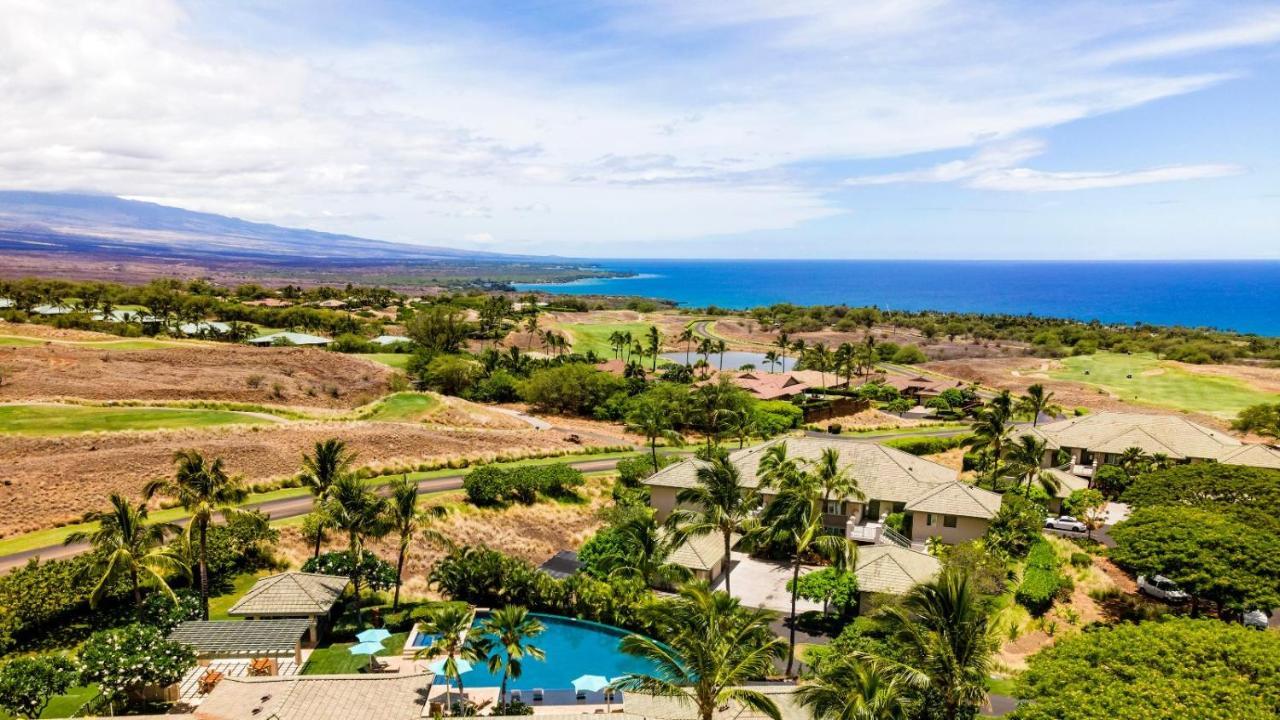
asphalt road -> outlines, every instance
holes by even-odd
[[[0,574],[24,564],[36,556],[43,560],[64,559],[86,552],[89,546],[84,543],[66,545],[56,545],[24,551],[0,557]],[[313,507],[313,499],[309,494],[247,505],[246,509],[262,511],[270,520],[282,520],[310,513]],[[450,475],[424,480],[418,484],[419,493],[431,493],[461,489],[465,471]],[[611,470],[616,467],[618,459],[602,459],[571,463],[571,467],[584,472],[598,472]],[[376,489],[381,495],[388,495],[390,490],[387,486]],[[184,526],[188,521],[184,519],[176,522]]]

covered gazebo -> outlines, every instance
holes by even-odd
[[[308,618],[278,618],[272,619],[237,621],[206,621],[194,620],[181,623],[169,634],[169,639],[193,648],[201,665],[213,660],[239,658],[288,658],[300,665],[302,660],[302,640],[312,627]]]
[[[328,626],[334,610],[350,582],[347,577],[301,572],[287,572],[262,578],[227,611],[230,616],[258,620],[282,618],[304,618],[309,621],[309,633],[308,644],[313,646],[318,643],[321,635]]]

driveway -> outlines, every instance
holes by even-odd
[[[790,593],[787,589],[787,583],[791,577],[791,568],[784,563],[762,560],[736,551],[731,554],[733,565],[731,573],[733,595],[739,599],[743,605],[773,610],[785,614],[790,613]],[[798,598],[797,613],[822,610],[821,604]],[[713,589],[724,590],[724,576],[716,584]],[[801,575],[819,568],[806,566],[801,569]]]

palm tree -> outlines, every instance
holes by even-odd
[[[480,630],[491,638],[501,652],[493,652],[488,659],[488,667],[491,674],[502,669],[502,679],[500,687],[499,706],[505,709],[507,705],[507,679],[517,679],[521,676],[523,659],[526,655],[537,660],[542,660],[546,657],[543,650],[526,642],[543,633],[547,629],[542,622],[530,614],[526,608],[518,606],[507,606],[492,612],[481,624]]]
[[[391,482],[391,493],[387,519],[398,538],[398,549],[396,571],[396,580],[392,611],[398,610],[402,581],[403,569],[413,537],[420,531],[429,542],[445,545],[451,544],[449,539],[429,525],[435,520],[448,516],[448,507],[441,505],[432,506],[420,512],[418,506],[419,494],[417,484],[405,475],[400,480]]]
[[[539,324],[537,312],[536,311],[526,319],[525,325],[525,329],[528,336],[526,350],[531,350],[533,340],[536,336],[539,328]]]
[[[696,512],[684,512],[678,520],[685,532],[695,536],[717,531],[723,536],[725,592],[731,594],[731,555],[732,535],[743,529],[758,506],[758,496],[754,490],[742,484],[740,472],[724,452],[716,454],[708,463],[699,466],[696,472],[696,486],[681,489],[677,494],[678,504],[697,508]]]
[[[769,364],[770,370],[771,373],[775,371],[779,357],[776,351],[771,350],[764,353],[764,361]]]
[[[331,438],[315,444],[312,455],[303,455],[303,471],[301,479],[313,497],[315,509],[321,512],[335,482],[345,474],[355,458],[355,454],[346,450],[345,443],[335,438]],[[319,556],[323,534],[323,523],[316,535],[313,557]]]
[[[687,537],[687,533],[675,527],[676,520],[669,520],[667,525],[659,524],[651,512],[646,512],[629,519],[616,527],[626,547],[632,550],[631,556],[623,559],[621,564],[612,569],[611,575],[631,575],[639,577],[649,586],[674,587],[691,579],[692,573],[688,568],[674,563],[669,560]]]
[[[1118,458],[1116,464],[1120,466],[1129,477],[1132,478],[1141,473],[1145,466],[1151,459],[1144,450],[1135,446],[1124,449]]]
[[[189,536],[194,532],[198,538],[198,557],[201,613],[204,620],[209,620],[209,586],[207,540],[208,530],[217,515],[227,518],[238,515],[249,516],[248,512],[235,507],[248,496],[248,490],[238,478],[231,478],[225,472],[221,458],[208,462],[197,450],[183,450],[174,454],[177,470],[174,479],[157,479],[146,484],[143,497],[148,500],[158,493],[173,496],[192,518],[186,529]]]
[[[787,351],[790,347],[790,339],[788,334],[780,331],[774,343],[780,350],[782,366],[784,371],[786,370],[786,365]]]
[[[787,446],[785,442],[779,442],[767,448],[759,463],[758,470],[762,488],[780,488],[793,484],[801,474],[799,467],[787,454]]]
[[[641,635],[629,635],[620,642],[623,653],[646,659],[654,666],[654,672],[630,674],[614,684],[623,691],[683,699],[697,707],[697,720],[712,720],[717,709],[736,703],[774,720],[782,720],[779,708],[767,694],[743,685],[771,674],[773,661],[782,654],[782,642],[770,630],[771,612],[741,607],[736,599],[725,593],[712,592],[704,582],[682,587],[678,598],[663,605],[661,621],[667,643],[662,643]]]
[[[714,344],[714,351],[719,354],[718,370],[723,372],[724,355],[727,350],[727,343],[723,340],[716,340]]]
[[[1053,400],[1055,393],[1046,391],[1043,385],[1037,383],[1028,387],[1026,394],[1019,399],[1017,406],[1019,410],[1028,414],[1032,417],[1033,427],[1037,425],[1039,417],[1043,414],[1055,416],[1061,414],[1062,410],[1061,406],[1054,404]]]
[[[676,444],[683,444],[683,437],[674,428],[675,421],[674,410],[669,404],[647,394],[637,399],[626,418],[627,429],[641,433],[648,439],[654,472],[660,469],[656,448],[656,442],[660,438]]]
[[[830,498],[834,493],[839,499],[852,498],[860,502],[866,499],[866,495],[860,489],[857,479],[849,475],[846,467],[841,467],[839,449],[829,447],[824,449],[818,460],[814,462],[812,472],[823,493],[822,497],[824,512]]]
[[[686,326],[685,328],[678,337],[678,341],[686,344],[686,366],[690,366],[690,360],[692,345],[697,336],[691,326]]]
[[[748,407],[730,418],[729,427],[731,434],[739,439],[739,450],[744,447],[746,441],[760,430],[760,415]]]
[[[901,680],[880,668],[876,663],[839,658],[823,664],[812,681],[798,688],[796,694],[799,705],[809,709],[814,720],[907,720],[909,715],[905,706]]]
[[[873,658],[908,683],[924,689],[927,703],[940,707],[946,720],[972,716],[970,712],[985,700],[992,656],[998,642],[993,631],[984,601],[968,574],[950,569],[930,583],[918,585],[903,596],[897,605],[887,608],[883,616],[897,641],[906,651],[901,658]],[[868,659],[863,654],[854,653],[860,659]]]
[[[352,475],[344,475],[334,483],[326,500],[326,512],[335,527],[346,533],[348,537],[348,555],[351,563],[355,602],[357,629],[364,629],[360,601],[360,581],[363,556],[363,542],[366,537],[380,536],[387,530],[385,519],[387,500],[370,491],[360,480]]]
[[[1060,486],[1060,482],[1051,474],[1042,471],[1041,466],[1047,449],[1046,442],[1035,435],[1023,434],[1007,449],[1007,458],[1011,467],[1019,473],[1018,485],[1025,481],[1024,495],[1029,497],[1033,482],[1038,480],[1044,490],[1052,495]]]
[[[475,617],[475,609],[456,603],[448,603],[433,609],[422,622],[421,632],[434,638],[429,646],[415,652],[415,659],[445,656],[443,668],[446,679],[446,703],[452,712],[452,700],[450,679],[456,681],[459,692],[465,700],[465,691],[461,675],[458,668],[458,661],[479,662],[489,655],[486,640],[480,633],[470,633]]]
[[[800,473],[781,486],[777,496],[765,509],[757,533],[762,541],[787,550],[792,568],[790,624],[786,672],[788,676],[792,675],[794,663],[799,571],[804,559],[813,555],[821,556],[840,568],[851,567],[857,549],[844,535],[833,535],[826,532],[817,476],[807,473]]]
[[[99,525],[95,531],[78,531],[66,536],[65,544],[89,542],[96,552],[95,566],[100,578],[90,595],[90,606],[95,608],[114,580],[121,576],[128,576],[136,610],[141,611],[142,601],[140,576],[145,576],[155,583],[171,598],[175,597],[166,580],[166,574],[174,572],[188,573],[189,569],[164,544],[166,537],[180,531],[176,525],[165,523],[147,525],[148,512],[145,501],[132,506],[123,495],[112,493],[110,497],[111,509],[89,513],[86,519]]]
[[[660,334],[657,327],[651,325],[646,334],[647,344],[647,348],[652,356],[652,370],[656,372],[657,357],[659,353],[661,342]]]
[[[1000,404],[990,404],[980,412],[971,426],[972,434],[961,443],[965,446],[970,447],[979,452],[986,451],[992,460],[992,465],[989,469],[991,477],[997,477],[1000,463],[1003,458],[1005,446],[1012,428],[1005,406]]]

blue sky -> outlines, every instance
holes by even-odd
[[[656,2],[428,2],[128,0],[90,5],[0,0],[6,21],[0,33],[0,188],[101,191],[270,222],[407,242],[581,257],[1155,258],[1280,258],[1280,6],[1273,2],[993,3],[967,0]]]

